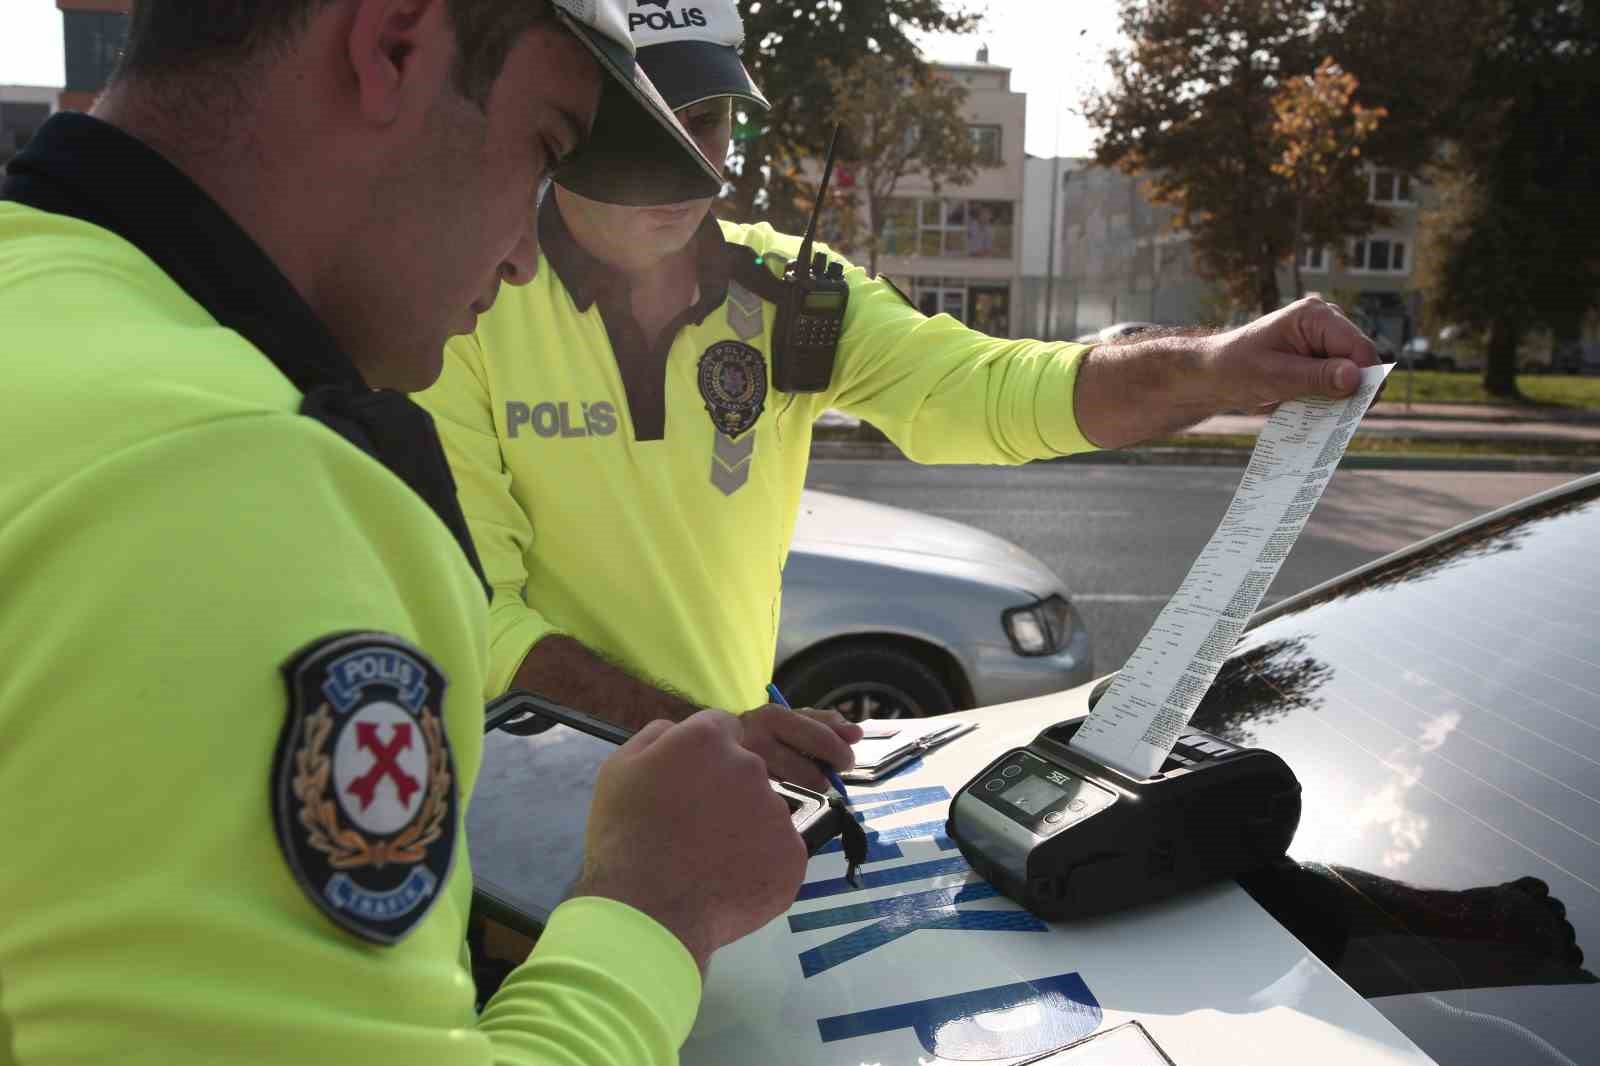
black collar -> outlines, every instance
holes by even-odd
[[[627,408],[635,439],[642,442],[665,439],[665,376],[670,350],[679,332],[689,324],[699,325],[726,301],[731,278],[738,277],[750,286],[773,280],[764,267],[756,270],[763,278],[746,279],[740,269],[755,262],[749,249],[726,241],[715,218],[708,214],[691,240],[689,249],[699,283],[699,299],[676,315],[653,342],[646,339],[634,316],[627,279],[591,254],[577,242],[563,218],[552,193],[541,203],[538,216],[539,240],[544,256],[581,315],[597,305],[627,399]]]
[[[380,461],[420,495],[450,529],[482,581],[484,576],[456,498],[455,487],[430,417],[401,393],[369,389],[355,365],[278,267],[239,225],[184,173],[142,142],[109,124],[84,114],[63,112],[51,117],[10,165],[0,191],[0,198],[82,220],[118,234],[145,254],[221,324],[241,334],[268,357],[304,395],[301,413],[320,420]]]
[[[548,261],[580,312],[585,312],[599,300],[624,297],[628,288],[626,279],[579,244],[560,213],[553,190],[540,205],[538,220],[539,243]],[[698,276],[701,299],[695,304],[693,321],[697,324],[725,300],[730,275],[730,246],[724,239],[716,218],[708,213],[691,240],[689,248]]]
[[[53,115],[12,163],[0,196],[91,223],[114,232],[140,249],[222,324],[251,339],[303,393],[322,385],[365,387],[362,378],[330,333],[271,259],[200,187],[158,153],[114,126],[84,114],[65,112]]]

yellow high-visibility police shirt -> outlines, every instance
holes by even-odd
[[[576,899],[559,907],[530,961],[514,972],[480,1017],[464,953],[471,884],[463,815],[481,760],[487,641],[484,592],[447,527],[403,481],[325,426],[297,413],[303,396],[259,350],[217,321],[135,246],[96,224],[0,201],[0,344],[8,358],[0,438],[0,798],[0,1064],[265,1064],[672,1063],[693,1022],[701,988],[693,958],[666,929],[636,910],[605,899]],[[432,907],[397,945],[361,940],[328,920],[288,868],[275,828],[269,783],[288,703],[281,666],[309,643],[347,631],[384,632],[420,650],[448,679],[442,711],[459,797],[454,856]]]
[[[442,379],[417,399],[434,414],[493,594],[488,695],[503,693],[532,646],[549,633],[568,634],[647,679],[669,686],[699,704],[739,711],[762,705],[774,663],[783,569],[805,480],[814,420],[826,409],[838,408],[872,422],[916,461],[1015,464],[1091,449],[1074,420],[1074,385],[1083,345],[989,338],[944,315],[926,318],[886,282],[850,265],[847,315],[829,388],[819,393],[782,393],[770,386],[769,354],[776,313],[752,267],[778,275],[801,243],[767,226],[708,222],[696,238],[701,300],[683,316],[667,350],[650,351],[626,310],[626,289],[574,242],[550,196],[540,209],[540,268],[530,285],[503,288],[473,334],[450,342]]]

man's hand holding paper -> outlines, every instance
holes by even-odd
[[[1150,330],[1123,341],[1098,346],[1085,357],[1077,381],[1075,403],[1079,427],[1098,447],[1115,448],[1175,432],[1223,411],[1267,411],[1286,401],[1311,396],[1342,398],[1357,390],[1361,369],[1379,363],[1377,348],[1337,307],[1310,296],[1238,328],[1212,334],[1191,330]]]

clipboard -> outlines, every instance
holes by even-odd
[[[975,730],[978,723],[960,719],[933,718],[925,719],[868,721],[861,723],[867,735],[852,748],[856,754],[856,766],[839,774],[848,783],[870,784],[890,776],[913,759]]]

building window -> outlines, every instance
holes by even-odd
[[[1011,336],[1010,315],[1010,289],[1008,285],[973,281],[952,277],[914,277],[912,281],[912,297],[918,308],[931,317],[941,313],[948,314],[972,328],[995,337],[1005,338]]]
[[[967,256],[978,258],[1011,259],[1013,254],[1013,204],[1008,201],[972,201],[967,204]]]
[[[885,254],[934,258],[982,258],[1011,259],[1014,253],[1015,205],[1009,201],[970,201],[949,199],[891,200],[885,212],[882,247]]]
[[[1405,242],[1384,238],[1355,241],[1350,258],[1350,267],[1353,272],[1370,273],[1405,274],[1409,272],[1408,250]]]
[[[918,254],[925,257],[965,257],[967,247],[966,202],[957,200],[925,199],[920,202],[920,234]]]
[[[129,15],[113,12],[68,10],[62,13],[65,44],[66,89],[97,93],[105,87],[125,42],[129,23]]]
[[[974,329],[993,337],[1008,339],[1011,335],[1009,314],[1010,292],[1009,286],[999,285],[984,286],[975,284],[969,288],[969,311],[966,323]]]
[[[924,314],[930,317],[943,313],[964,322],[966,317],[966,288],[964,280],[955,278],[918,277],[913,280],[913,300]]]
[[[1002,162],[1002,128],[998,125],[974,125],[968,127],[969,135],[977,151],[978,163],[983,166],[999,166]]]
[[[1325,273],[1328,269],[1328,260],[1327,249],[1321,246],[1302,248],[1299,257],[1299,266],[1302,272]]]
[[[1413,203],[1410,176],[1394,170],[1378,169],[1371,173],[1371,201],[1376,204],[1389,205],[1409,205]]]
[[[882,254],[894,256],[909,256],[917,254],[918,230],[918,201],[910,199],[894,199],[888,201],[884,209],[884,218],[881,232]]]

